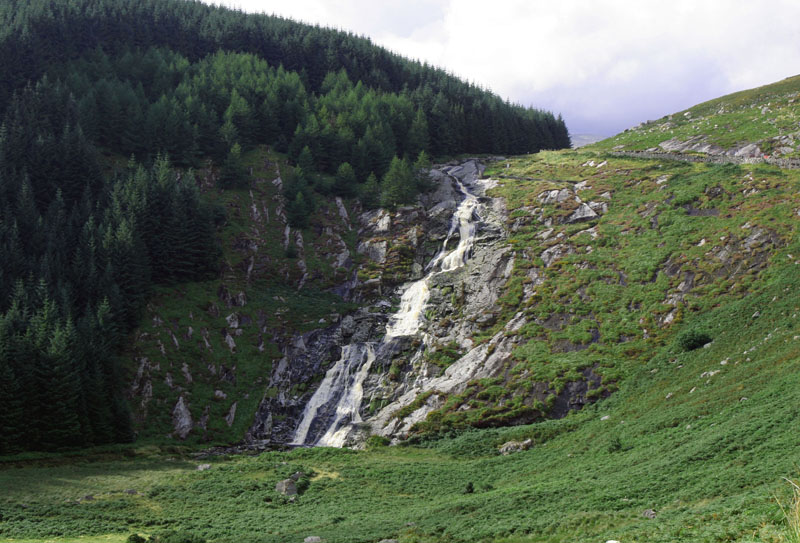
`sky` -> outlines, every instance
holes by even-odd
[[[777,81],[800,73],[800,0],[343,0],[215,0],[220,4],[250,12],[262,12],[369,36],[373,42],[408,57],[423,60],[488,89],[513,102],[562,114],[572,134],[612,135],[641,122],[660,117],[725,94]]]

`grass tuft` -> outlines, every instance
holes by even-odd
[[[797,481],[787,478],[783,479],[790,485],[792,494],[789,502],[785,503],[776,496],[776,501],[782,512],[786,523],[784,539],[787,543],[800,543],[800,486]]]

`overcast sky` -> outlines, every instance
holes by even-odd
[[[776,81],[800,72],[800,0],[268,0],[216,0],[222,4],[251,12],[264,12],[354,32],[405,56],[425,60],[513,101],[563,114],[572,134],[611,135],[647,119],[655,119],[720,95]]]

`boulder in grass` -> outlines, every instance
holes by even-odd
[[[530,449],[533,443],[531,438],[521,441],[510,441],[505,443],[501,446],[499,450],[502,455],[507,455],[516,452],[524,451]]]
[[[294,480],[290,478],[281,481],[277,483],[275,489],[277,492],[286,496],[294,496],[298,494],[297,488]]]

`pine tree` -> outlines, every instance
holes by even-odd
[[[431,189],[431,163],[426,151],[420,151],[412,167],[417,192],[425,192]]]
[[[3,337],[3,332],[0,328],[0,429],[0,455],[14,452],[23,449],[25,445],[23,441],[25,422],[22,397],[22,390],[8,359],[8,355],[3,348],[8,345],[7,339]]]
[[[308,227],[310,208],[302,192],[298,191],[295,196],[295,197],[287,206],[287,216],[289,225],[295,228],[303,229]]]
[[[408,133],[406,147],[407,153],[411,156],[415,156],[424,151],[429,150],[429,132],[427,119],[422,109],[418,108]]]
[[[352,167],[348,162],[344,162],[338,166],[336,174],[334,188],[335,192],[340,195],[346,197],[351,196],[355,193],[356,187],[356,179],[355,172]]]
[[[360,193],[360,200],[365,209],[371,209],[380,205],[380,187],[377,178],[374,173],[370,173],[366,181],[361,188]]]
[[[401,159],[394,157],[387,172],[384,176],[381,183],[380,205],[383,207],[388,207],[392,208],[402,204],[409,203],[416,191],[416,180],[408,163],[405,159]]]
[[[312,174],[316,172],[316,166],[315,162],[314,157],[309,146],[305,146],[300,153],[297,160],[297,166],[303,170],[307,174]]]
[[[242,152],[241,147],[238,143],[234,143],[229,152],[220,170],[219,179],[219,186],[226,189],[235,188],[246,186],[247,180],[247,173],[241,155]]]

